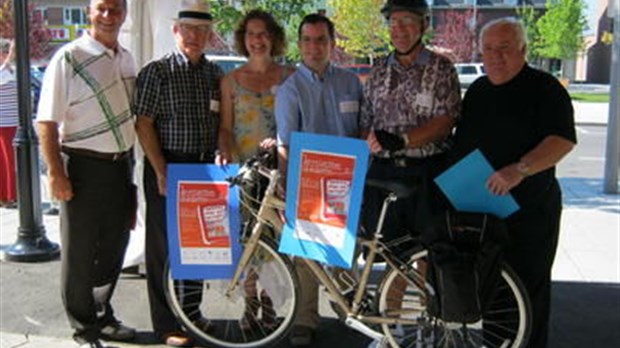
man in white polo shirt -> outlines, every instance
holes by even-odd
[[[62,270],[61,278],[62,298],[70,323],[74,330],[74,338],[80,347],[102,348],[100,339],[119,340],[133,340],[136,331],[123,325],[115,318],[110,302],[120,272],[132,225],[135,218],[136,194],[132,181],[132,148],[135,140],[134,119],[130,110],[130,100],[136,75],[132,55],[118,44],[118,33],[127,13],[126,0],[90,0],[88,14],[92,25],[89,31],[79,39],[64,46],[52,58],[44,78],[37,120],[43,155],[49,169],[49,182],[51,195],[61,202],[61,218]]]

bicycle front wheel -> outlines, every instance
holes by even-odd
[[[242,272],[242,277],[231,295],[226,293],[230,280],[185,280],[173,279],[168,268],[166,272],[166,295],[172,310],[188,333],[200,342],[210,346],[237,348],[263,347],[272,345],[285,336],[291,325],[297,306],[298,283],[290,260],[277,252],[274,242],[267,238],[261,238],[247,265]]]
[[[425,279],[428,266],[428,252],[424,250],[414,254],[409,261],[411,280],[407,281],[395,270],[388,271],[381,284],[377,295],[379,312],[384,317],[401,319],[407,322],[391,324],[383,324],[382,327],[388,341],[392,347],[401,347],[482,348],[525,348],[531,327],[531,307],[523,286],[512,270],[505,265],[501,268],[501,275],[494,298],[482,315],[482,320],[475,323],[446,322],[429,314],[427,307],[431,300],[428,290],[429,286]]]

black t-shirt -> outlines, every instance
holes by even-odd
[[[496,170],[515,162],[541,142],[546,136],[555,135],[576,143],[572,102],[568,94],[555,77],[526,65],[511,81],[501,85],[492,85],[486,76],[474,82],[467,91],[463,100],[462,117],[457,126],[454,153],[456,161],[465,156],[478,147]],[[529,177],[511,191],[522,208],[535,205],[537,201],[555,179],[555,167]]]

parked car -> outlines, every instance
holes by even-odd
[[[349,65],[342,65],[341,67],[350,71],[356,74],[360,79],[363,84],[365,82],[372,67],[372,65],[368,64],[351,64]]]
[[[484,67],[482,63],[456,63],[455,66],[461,86],[467,87],[472,83],[478,78],[485,75]]]
[[[35,118],[36,116],[42,85],[43,75],[44,75],[45,67],[30,66],[30,85],[32,109],[31,109],[33,116],[31,117]]]
[[[223,70],[225,74],[232,70],[233,70],[241,66],[247,62],[247,58],[239,56],[232,56],[210,55],[206,55],[206,57],[209,61],[213,62],[219,66]]]

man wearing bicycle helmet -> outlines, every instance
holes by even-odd
[[[397,181],[408,186],[415,185],[419,190],[410,198],[400,199],[391,206],[383,228],[384,240],[389,240],[421,229],[423,220],[427,220],[430,209],[430,176],[442,156],[450,147],[451,132],[460,112],[460,89],[456,72],[450,60],[427,49],[422,41],[424,33],[429,26],[428,6],[425,0],[388,0],[381,12],[386,18],[393,50],[388,56],[376,62],[366,83],[361,114],[361,127],[370,147],[373,157],[367,178]],[[370,233],[375,228],[384,193],[377,189],[366,188],[362,223]]]

